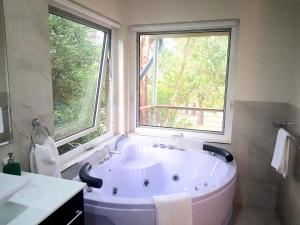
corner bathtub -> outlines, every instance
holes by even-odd
[[[86,224],[91,225],[156,225],[156,210],[151,196],[160,195],[164,195],[182,192],[186,192],[192,198],[193,221],[193,225],[223,225],[227,224],[231,216],[233,199],[235,190],[236,176],[236,166],[235,161],[228,163],[220,156],[214,156],[207,152],[196,150],[181,151],[172,149],[146,146],[131,142],[126,142],[120,150],[121,155],[115,155],[109,160],[103,163],[93,167],[90,171],[90,175],[103,179],[103,185],[101,189],[92,188],[92,192],[84,192],[84,201],[86,217]]]

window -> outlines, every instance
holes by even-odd
[[[69,14],[54,8],[50,8],[49,19],[51,54],[53,98],[55,137],[58,145],[62,145],[59,149],[61,154],[75,147],[110,131],[111,127],[111,113],[110,95],[111,83],[109,66],[110,50],[110,30],[101,26]]]
[[[137,87],[138,85],[137,100],[138,109],[137,112],[137,127],[154,127],[178,129],[218,134],[225,134],[227,88],[230,56],[231,34],[231,28],[223,28],[221,29],[213,29],[182,31],[137,32],[138,70]]]

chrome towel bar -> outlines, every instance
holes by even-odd
[[[280,129],[281,128],[286,130],[290,135],[288,138],[295,144],[298,149],[300,149],[300,136],[293,130],[289,128],[291,126],[295,124],[291,122],[283,121],[285,122],[273,122],[273,126],[278,129]]]

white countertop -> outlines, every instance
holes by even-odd
[[[23,189],[18,192],[7,202],[0,206],[0,225],[33,225],[38,224],[45,219],[85,187],[86,185],[85,183],[57,178],[47,176],[24,172],[22,175],[30,178],[31,180],[30,184]]]

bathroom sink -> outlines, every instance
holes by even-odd
[[[4,203],[10,199],[14,194],[23,188],[30,183],[30,178],[22,176],[10,175],[2,173],[0,173],[0,205]]]

